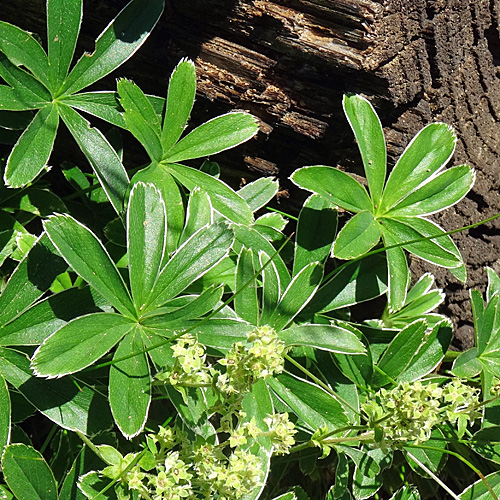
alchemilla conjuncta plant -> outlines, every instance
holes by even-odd
[[[163,0],[131,0],[97,39],[95,52],[84,55],[72,66],[82,15],[82,0],[47,0],[47,43],[11,24],[0,22],[0,135],[14,147],[2,165],[4,185],[0,186],[0,436],[3,498],[23,500],[140,499],[339,500],[377,498],[410,499],[426,498],[487,499],[500,495],[499,401],[500,379],[500,277],[489,268],[487,293],[471,292],[476,340],[474,348],[455,356],[450,350],[452,322],[435,310],[445,298],[428,272],[411,285],[406,251],[447,269],[464,281],[465,265],[451,237],[428,217],[462,200],[474,183],[474,172],[466,165],[447,168],[457,139],[448,125],[433,122],[417,133],[388,175],[383,129],[373,107],[363,96],[345,95],[343,106],[361,152],[368,190],[346,173],[328,166],[306,166],[292,174],[293,182],[312,193],[299,212],[293,239],[286,227],[292,216],[265,209],[279,189],[275,179],[261,178],[235,190],[219,178],[218,164],[207,160],[194,169],[192,160],[207,158],[252,138],[259,129],[253,116],[243,112],[227,113],[185,133],[196,94],[195,64],[184,58],[173,70],[165,97],[146,95],[134,81],[119,79],[116,92],[84,92],[86,88],[125,62],[142,44],[163,12]],[[60,118],[64,122],[89,161],[90,168],[66,162],[61,166],[63,189],[40,175],[47,168]],[[136,139],[149,157],[147,166],[124,165],[117,128]],[[387,304],[381,316],[357,323],[350,307],[383,295]],[[41,440],[24,432],[27,418],[51,424]],[[99,117],[116,127],[105,134],[90,125],[81,112]],[[354,214],[339,232],[337,225],[337,208]]]

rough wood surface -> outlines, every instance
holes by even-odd
[[[294,208],[305,194],[293,189],[287,179],[291,172],[300,166],[314,164],[336,165],[361,175],[358,153],[340,106],[343,92],[361,92],[371,99],[381,116],[393,161],[421,126],[432,121],[445,121],[456,129],[459,141],[454,163],[469,163],[477,169],[477,182],[472,194],[457,207],[435,219],[449,229],[474,222],[500,211],[500,76],[499,0],[167,0],[165,14],[152,36],[134,58],[103,84],[105,88],[114,88],[113,78],[120,75],[131,77],[148,92],[163,94],[170,71],[181,57],[188,56],[196,61],[199,95],[194,121],[203,120],[227,109],[247,109],[259,118],[261,125],[260,137],[245,146],[218,158],[226,174],[237,184],[261,175],[278,175],[284,190],[288,190],[290,198],[282,204]],[[484,265],[500,270],[500,226],[494,223],[455,238],[468,263],[469,280],[466,286],[456,283],[449,274],[437,268],[431,268],[448,294],[447,313],[456,319],[459,335],[470,328],[471,317],[467,290],[471,287],[485,287]],[[93,49],[93,41],[111,18],[127,2],[115,0],[85,0],[84,24],[80,51]],[[44,0],[3,0],[1,18],[44,35]],[[427,269],[425,265],[414,263],[415,268]]]

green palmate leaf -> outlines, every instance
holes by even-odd
[[[397,162],[387,181],[381,204],[381,213],[387,212],[412,191],[421,185],[435,173],[444,167],[451,157],[455,149],[456,137],[452,129],[444,123],[434,123],[426,126],[414,137]]]
[[[365,172],[370,192],[374,205],[379,205],[381,200],[386,174],[386,145],[381,123],[377,115],[369,101],[358,95],[349,96],[345,95],[343,99],[343,107],[348,120],[355,135],[362,158]]]
[[[242,402],[242,409],[246,416],[247,421],[253,420],[259,428],[264,429],[267,427],[265,420],[269,415],[273,414],[273,406],[269,390],[264,380],[259,380],[252,388],[251,392],[245,396]],[[259,457],[260,461],[260,472],[262,475],[262,483],[260,487],[256,487],[251,493],[244,496],[241,500],[257,500],[260,496],[266,485],[266,480],[269,473],[272,450],[272,446],[271,439],[267,436],[260,436],[246,445],[251,452]]]
[[[451,372],[457,377],[466,378],[470,379],[480,374],[483,369],[481,362],[477,358],[477,349],[478,348],[474,347],[463,352],[454,360]]]
[[[130,438],[138,434],[145,425],[151,399],[151,385],[148,360],[144,352],[144,345],[139,327],[137,327],[122,340],[115,353],[110,370],[109,381],[109,398],[111,410],[116,423],[125,437]]]
[[[313,432],[319,428],[324,427],[333,430],[348,425],[348,419],[342,407],[334,397],[318,386],[293,375],[287,373],[283,373],[276,378],[269,378],[268,383],[269,387],[273,390],[277,397],[291,409],[306,425]]]
[[[297,227],[294,253],[293,272],[294,276],[309,263],[317,261],[323,263],[328,256],[337,230],[337,212],[331,204],[319,195],[312,195],[305,202],[300,212]]]
[[[254,136],[258,131],[258,126],[254,117],[250,114],[239,112],[232,112],[215,118],[199,126],[182,139],[165,154],[163,160],[169,163],[174,163],[183,161],[212,155],[234,147],[246,141]]]
[[[0,49],[15,66],[23,66],[27,69],[48,89],[50,90],[49,67],[47,55],[41,46],[32,34],[8,23],[0,21]]]
[[[314,347],[315,348],[342,354],[365,354],[366,350],[364,346],[353,332],[338,326],[332,325],[316,325],[306,325],[294,326],[285,330],[280,333],[280,339],[288,346],[297,345]]]
[[[257,283],[252,250],[242,248],[238,257],[236,272],[236,277],[235,288],[238,292],[234,298],[234,309],[237,315],[244,320],[254,325],[259,325],[259,303],[257,291],[258,284]]]
[[[481,355],[486,352],[493,351],[499,348],[498,341],[498,335],[500,328],[500,309],[498,305],[500,301],[500,296],[495,293],[486,304],[482,311],[475,307],[474,310],[476,321],[476,346],[478,350],[478,354]]]
[[[267,324],[270,316],[274,310],[276,304],[278,303],[281,291],[280,280],[279,274],[273,261],[269,262],[269,256],[263,252],[259,250],[259,270],[268,262],[262,273],[261,313],[260,320],[261,325]]]
[[[120,500],[113,486],[115,482],[108,478],[104,477],[99,473],[92,471],[81,476],[78,480],[78,487],[84,494],[83,498],[99,498],[99,500]]]
[[[149,328],[163,330],[168,329],[172,330],[185,328],[185,321],[196,319],[213,310],[222,298],[223,289],[223,285],[215,286],[213,285],[206,289],[199,295],[186,295],[173,300],[167,303],[165,307],[159,308],[153,311],[142,319],[141,324]]]
[[[301,270],[292,280],[285,290],[268,321],[269,325],[278,331],[284,328],[306,305],[313,296],[320,285],[323,275],[323,265],[317,262],[313,262]]]
[[[69,471],[64,478],[64,481],[60,489],[59,498],[67,500],[85,500],[85,496],[80,489],[76,486],[78,482],[79,477],[85,474],[90,469],[95,470],[103,467],[104,463],[90,450],[86,447],[84,447],[74,460]]]
[[[11,62],[0,50],[0,75],[5,81],[10,86],[21,91],[31,94],[31,100],[39,101],[44,103],[36,107],[41,107],[52,102],[52,96],[48,89],[35,77],[30,73],[26,71],[21,67]]]
[[[498,426],[493,426],[491,427],[483,428],[474,434],[473,438],[470,442],[472,449],[481,456],[498,464],[500,464],[500,444],[498,439],[500,427]]]
[[[185,241],[203,226],[213,223],[213,211],[210,197],[207,192],[203,191],[199,188],[195,188],[191,193],[189,198],[186,215],[186,222],[179,241],[180,244]]]
[[[71,288],[50,296],[26,310],[18,317],[4,326],[0,327],[0,345],[15,346],[40,345],[49,335],[75,317],[96,312],[101,312],[99,306],[104,306],[105,302],[96,292],[93,297],[90,289],[86,287],[81,289]]]
[[[57,91],[67,75],[74,53],[80,29],[83,12],[83,0],[78,0],[69,2],[62,0],[48,0],[47,5],[47,37],[49,72],[49,77],[52,89]]]
[[[134,328],[135,323],[120,315],[112,313],[95,313],[74,319],[51,335],[39,346],[32,359],[32,364],[34,371],[37,375],[51,378],[62,376],[80,371],[93,363],[109,351],[120,339]]]
[[[177,251],[169,261],[160,274],[143,312],[149,312],[162,305],[181,292],[188,286],[199,278],[226,256],[233,242],[234,234],[223,222],[203,227],[187,240]]]
[[[309,304],[305,307],[305,312],[326,312],[350,306],[372,299],[381,295],[387,291],[387,263],[385,258],[379,255],[373,255],[348,265],[325,284],[321,286]]]
[[[174,70],[170,78],[165,114],[162,128],[161,141],[162,146],[165,153],[169,151],[179,139],[187,124],[194,102],[196,90],[196,74],[194,65],[192,61],[186,59],[182,59]]]
[[[6,381],[0,374],[0,452],[3,453],[4,447],[9,443],[11,431],[11,403],[9,395],[9,392]]]
[[[452,268],[463,266],[463,261],[459,252],[449,235],[446,235],[441,237],[403,245],[403,248],[423,259],[443,267]],[[444,230],[436,224],[426,219],[415,217],[400,217],[388,219],[384,218],[381,222],[386,233],[389,232],[397,243],[402,243],[416,240],[423,237],[440,235],[444,234]]]
[[[466,488],[460,495],[460,500],[490,500],[492,497],[491,493],[488,487],[485,482],[487,482],[489,486],[494,492],[497,496],[500,495],[500,472],[495,472],[484,477],[484,481],[482,478],[478,480],[474,483]]]
[[[118,67],[133,55],[148,37],[163,11],[164,5],[164,0],[132,0],[125,7],[100,35],[96,42],[95,51],[91,54],[84,54],[74,67],[60,90],[61,94],[72,94],[97,81]]]
[[[104,120],[119,128],[126,128],[126,124],[120,109],[116,93],[111,91],[107,91],[97,92],[93,92],[81,93],[65,97],[60,101],[69,106],[80,110]]]
[[[366,190],[360,183],[344,172],[335,168],[326,166],[311,166],[301,168],[295,171],[290,178],[298,186],[318,194],[324,197],[332,204],[340,207],[351,212],[373,211],[373,204]]]
[[[427,375],[433,371],[442,361],[451,343],[453,335],[453,330],[451,321],[446,318],[435,325],[430,333],[424,337],[424,342],[415,354],[407,368],[396,377],[397,381],[414,381]]]
[[[448,169],[441,173],[431,180],[414,191],[395,206],[386,215],[391,217],[396,216],[418,216],[429,215],[445,209],[457,203],[469,192],[475,181],[475,173],[468,165],[463,165]]]
[[[124,79],[120,79],[117,84],[117,89],[120,96],[120,103],[126,114],[132,111],[141,116],[144,120],[150,126],[152,131],[159,137],[160,131],[160,117],[156,112],[151,103],[147,97],[138,86],[131,81]]]
[[[8,199],[2,204],[4,208],[15,210],[20,210],[31,213],[35,215],[45,217],[55,212],[55,211],[62,212],[68,210],[60,198],[48,190],[31,187],[29,189],[21,191]]]
[[[127,239],[130,285],[135,306],[139,311],[147,301],[160,273],[165,251],[167,225],[165,204],[159,191],[152,185],[140,182],[135,184],[131,192],[129,202],[127,214]]]
[[[491,268],[487,267],[485,268],[488,278],[488,284],[486,294],[488,300],[490,300],[495,292],[500,295],[500,278],[498,274]]]
[[[372,461],[379,465],[381,470],[390,466],[392,462],[392,454],[386,452],[378,448],[375,449],[369,449],[365,451],[365,456],[356,463],[353,479],[353,491],[354,497],[358,500],[369,498],[373,496],[383,485],[383,479],[380,473],[373,475],[373,470]],[[350,451],[345,453],[350,453]]]
[[[346,223],[336,238],[332,251],[335,257],[345,260],[356,258],[368,252],[379,242],[382,231],[380,224],[375,219],[372,213],[367,211],[363,211],[358,213]]]
[[[2,348],[0,360],[0,372],[11,385],[17,390],[36,408],[48,418],[64,429],[77,430],[85,434],[94,434],[111,425],[112,421],[107,398],[85,384],[79,387],[73,381],[68,378],[57,380],[44,380],[33,376],[29,360],[25,354]]]
[[[119,311],[126,316],[135,317],[136,313],[130,296],[122,277],[102,244],[91,231],[70,216],[64,215],[55,215],[44,222],[44,228],[51,241],[61,255],[77,274],[86,281],[102,295]]]
[[[31,123],[25,130],[14,147],[9,157],[4,175],[5,181],[10,187],[20,187],[25,185],[34,179],[46,166],[53,147],[59,120],[59,116],[56,106],[49,105],[39,111]]]
[[[160,140],[160,118],[156,113],[151,103],[139,87],[132,82],[127,80],[120,80],[118,83],[118,91],[120,95],[120,102],[125,111],[124,117],[127,127],[146,150],[152,161],[161,161],[163,152],[162,146]]]
[[[261,208],[273,198],[277,194],[279,186],[277,181],[270,177],[262,177],[245,185],[237,192],[247,203],[252,211],[254,212]]]
[[[163,200],[168,200],[166,207],[168,225],[167,238],[167,245],[165,255],[171,254],[178,247],[179,241],[184,225],[185,214],[183,200],[179,187],[171,174],[154,162],[153,164],[135,174],[131,182],[131,186],[140,181],[153,184],[161,191]]]
[[[24,444],[10,444],[6,449],[2,458],[2,467],[5,480],[11,490],[18,500],[58,500],[57,485],[53,474],[43,457],[37,450]]]
[[[38,97],[31,92],[23,88],[14,88],[3,85],[0,85],[0,110],[19,111],[38,109],[46,104],[46,101]]]
[[[0,325],[5,325],[17,317],[49,289],[57,275],[65,271],[67,267],[63,260],[57,254],[47,235],[43,234],[27,255],[22,260],[10,277],[0,297]]]
[[[410,366],[412,361],[423,344],[426,337],[426,331],[427,325],[424,320],[417,320],[406,327],[396,335],[383,354],[376,366],[386,375],[381,374],[378,370],[374,373],[373,382],[380,386],[384,385],[389,381],[388,377],[395,379]]]
[[[253,215],[251,210],[247,203],[233,190],[225,183],[201,171],[179,164],[170,164],[164,167],[176,178],[178,182],[185,186],[188,190],[193,191],[196,187],[203,188],[206,192],[210,193],[210,198],[214,209],[230,220],[236,223],[247,225],[253,223]]]
[[[290,276],[287,268],[283,260],[274,247],[268,240],[257,231],[251,227],[240,225],[233,226],[236,238],[235,245],[235,250],[239,252],[242,246],[253,250],[254,258],[258,256],[260,252],[264,252],[267,256],[271,256],[279,276],[280,290],[284,290],[290,283]],[[255,266],[256,270],[260,268],[260,264],[257,260]]]
[[[214,435],[216,434],[213,426],[208,419],[209,411],[209,406],[207,400],[205,389],[190,387],[185,387],[182,394],[171,386],[167,386],[165,390],[171,402],[174,406],[183,422],[186,426],[198,436],[202,437],[206,440],[213,440]]]
[[[405,302],[409,281],[409,269],[405,254],[401,247],[395,247],[386,249],[387,264],[388,266],[388,300],[390,311],[396,311],[402,308]],[[388,247],[399,243],[392,235],[387,232],[383,232],[384,247]]]
[[[96,129],[90,127],[90,123],[70,107],[62,104],[59,108],[60,114],[65,124],[68,128],[91,165],[101,185],[117,213],[122,211],[124,198],[128,187],[129,181],[127,174],[116,152],[109,143],[102,133]]]

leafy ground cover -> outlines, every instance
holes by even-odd
[[[344,112],[357,140],[366,173],[367,188],[342,170],[322,165],[301,167],[290,179],[310,194],[297,217],[266,208],[279,189],[274,178],[261,178],[236,191],[220,178],[218,164],[204,159],[252,138],[259,131],[254,117],[237,111],[216,117],[185,134],[197,89],[193,62],[182,59],[171,75],[166,96],[148,96],[133,82],[122,78],[110,92],[82,92],[128,59],[146,39],[164,9],[161,0],[132,0],[97,39],[95,51],[71,65],[82,18],[82,0],[47,0],[48,43],[12,25],[0,21],[0,118],[3,139],[14,143],[4,164],[0,200],[0,268],[3,278],[0,296],[0,436],[3,498],[23,500],[132,499],[307,499],[424,498],[487,499],[500,495],[498,431],[500,424],[500,277],[489,268],[487,294],[471,291],[476,340],[474,348],[459,354],[451,352],[452,322],[436,311],[444,297],[429,273],[412,283],[407,260],[408,252],[448,270],[463,281],[467,271],[452,238],[427,217],[459,202],[474,184],[474,171],[466,165],[447,167],[455,149],[456,135],[445,123],[431,123],[419,132],[390,170],[382,127],[370,102],[357,94],[344,96]],[[59,193],[45,175],[60,120],[66,125],[90,165],[63,164],[61,174],[72,194]],[[124,165],[116,131],[135,138],[149,157],[148,165]],[[381,297],[386,303],[382,316],[356,323],[350,308]],[[80,113],[94,115],[115,127],[105,136]],[[337,209],[354,214],[339,231]]]

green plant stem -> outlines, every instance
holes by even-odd
[[[428,474],[447,492],[456,500],[461,500],[459,496],[458,496],[440,479],[424,464],[420,461],[410,452],[406,451],[406,454],[414,461]],[[443,449],[439,451],[444,451]]]
[[[458,459],[468,466],[472,470],[476,473],[485,484],[492,496],[494,500],[499,500],[497,496],[481,471],[477,468],[460,454],[452,451],[435,447],[423,445],[405,445],[405,448],[417,448],[430,450],[448,454]],[[412,454],[405,450],[406,453],[420,466],[429,474],[429,470],[424,467]],[[437,478],[432,474],[431,474],[434,479]],[[448,490],[447,490],[449,493],[454,494]]]

